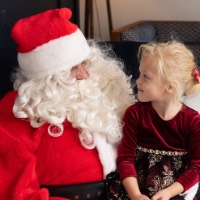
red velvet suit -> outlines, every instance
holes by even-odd
[[[27,119],[18,119],[13,116],[12,110],[16,94],[15,92],[11,92],[4,97],[0,102],[0,181],[0,199],[3,200],[31,200],[63,199],[55,197],[49,198],[47,189],[40,189],[40,185],[48,185],[71,184],[95,181],[104,180],[103,168],[98,155],[97,149],[95,148],[91,150],[86,149],[80,145],[80,141],[78,137],[78,130],[72,127],[71,123],[67,122],[64,123],[64,133],[59,137],[55,138],[50,136],[47,131],[47,124],[37,129],[31,127]]]

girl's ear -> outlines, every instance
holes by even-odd
[[[173,81],[171,82],[166,84],[166,91],[171,94],[174,93],[174,89],[178,87],[179,87],[179,85],[177,81]]]
[[[166,89],[167,92],[171,94],[172,94],[174,89],[172,88],[174,88],[172,84],[167,84]]]
[[[170,81],[167,83],[166,84],[166,91],[171,94],[174,93],[174,88],[178,87],[178,82],[176,81],[172,81],[174,80]]]

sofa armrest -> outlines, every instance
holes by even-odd
[[[113,30],[111,32],[111,41],[120,41],[121,39],[121,34],[122,32],[131,28],[133,28],[140,24],[149,21],[147,20],[142,20],[140,21],[139,21],[129,24]]]

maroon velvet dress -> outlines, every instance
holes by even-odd
[[[154,195],[158,191],[167,187],[175,181],[177,181],[183,185],[185,191],[187,190],[197,183],[200,179],[200,115],[195,111],[184,105],[177,115],[173,119],[166,121],[161,118],[152,107],[150,102],[146,103],[137,102],[137,103],[128,108],[124,116],[124,122],[123,131],[124,135],[118,149],[118,157],[117,162],[119,173],[121,180],[125,179],[127,177],[136,177],[138,180],[139,186],[142,193],[150,197]],[[182,197],[178,197],[175,199],[182,199]]]

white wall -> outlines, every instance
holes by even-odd
[[[112,13],[113,29],[115,29],[128,24],[140,20],[146,20],[144,19],[153,20],[177,20],[196,21],[200,21],[200,0],[110,0]],[[106,40],[110,40],[109,34],[108,21],[106,9],[106,0],[93,0],[94,4],[94,38]],[[84,30],[84,12],[85,0],[80,0],[80,27],[83,32]],[[97,19],[97,17],[99,14],[99,24]],[[97,10],[95,9],[97,5]]]

